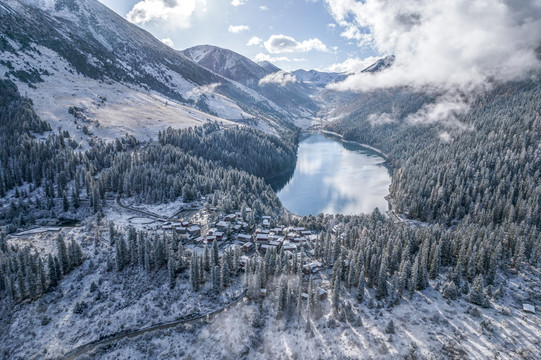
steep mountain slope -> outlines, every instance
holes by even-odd
[[[210,45],[202,45],[187,49],[181,52],[187,57],[191,59],[200,65],[216,73],[252,88],[257,87],[260,79],[271,73],[249,59],[233,51]]]
[[[268,61],[260,61],[256,63],[259,65],[270,73],[272,73],[280,71],[281,69]]]
[[[208,45],[200,45],[181,51],[184,55],[215,73],[246,86],[252,89],[266,98],[279,105],[297,117],[311,117],[320,107],[311,96],[315,93],[310,86],[301,82],[293,75],[268,65],[263,67],[243,56],[230,50]]]
[[[0,6],[0,48],[1,54],[0,73],[16,81],[29,97],[35,101],[38,114],[52,121],[52,125],[73,128],[73,115],[68,113],[70,106],[82,109],[80,116],[90,122],[84,125],[92,131],[100,132],[99,127],[106,128],[110,125],[117,128],[113,136],[140,128],[142,124],[123,125],[124,120],[130,122],[121,115],[128,109],[141,106],[143,113],[149,114],[144,120],[149,129],[149,136],[154,136],[157,131],[154,126],[163,127],[161,122],[165,121],[172,125],[184,126],[216,119],[199,112],[241,122],[251,119],[252,125],[274,133],[281,127],[291,126],[286,119],[291,114],[247,87],[227,79],[199,65],[162,43],[147,32],[128,22],[95,0],[5,0]],[[117,124],[108,124],[112,117],[121,117]],[[104,113],[104,109],[110,109],[113,113]],[[164,110],[172,101],[174,106]]]

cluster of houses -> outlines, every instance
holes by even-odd
[[[274,249],[278,252],[282,250],[291,257],[295,254],[300,255],[299,250],[307,242],[313,243],[318,237],[313,232],[302,227],[288,227],[281,225],[273,226],[273,219],[269,216],[263,216],[258,226],[254,228],[244,221],[240,212],[219,216],[216,221],[208,224],[208,228],[185,221],[181,221],[173,223],[168,223],[162,226],[163,230],[173,231],[179,236],[187,241],[192,241],[196,246],[203,243],[210,244],[216,241],[225,241],[229,244],[237,244],[245,254],[240,260],[241,267],[246,264],[249,258],[257,250],[261,253]],[[302,265],[304,274],[314,274],[324,267],[324,263],[314,260]],[[246,212],[251,211],[247,207]],[[308,255],[307,260],[311,260]]]

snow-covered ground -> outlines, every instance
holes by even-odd
[[[0,355],[7,351],[10,358],[23,359],[54,359],[59,358],[72,349],[110,334],[126,330],[135,330],[161,323],[171,321],[186,315],[198,313],[204,314],[222,307],[243,292],[238,281],[218,296],[213,295],[208,282],[197,294],[192,291],[186,270],[181,274],[177,285],[173,290],[169,289],[167,272],[163,270],[150,274],[135,268],[128,268],[119,273],[115,269],[107,271],[107,258],[114,251],[109,244],[106,226],[98,227],[89,221],[84,227],[62,229],[60,233],[66,241],[76,240],[82,247],[86,259],[83,265],[77,268],[64,278],[57,289],[32,302],[26,302],[16,305],[8,315],[4,306],[0,306]],[[8,239],[8,244],[25,244],[44,255],[51,252],[55,253],[55,239],[59,234],[45,233],[30,235],[24,240],[20,237]],[[88,307],[81,315],[74,312],[77,302],[85,302]],[[96,247],[93,239],[100,233]],[[90,288],[94,282],[96,289]]]
[[[351,316],[344,321],[333,323],[329,314],[313,322],[313,332],[306,332],[306,321],[276,319],[272,310],[274,303],[272,299],[265,300],[261,311],[257,303],[244,302],[217,316],[210,324],[182,326],[133,339],[125,340],[110,348],[96,350],[90,357],[100,359],[131,358],[252,359],[538,359],[541,352],[541,321],[539,315],[524,313],[511,292],[519,290],[515,286],[527,286],[528,282],[525,278],[511,278],[509,290],[510,294],[489,309],[483,309],[470,304],[463,299],[447,302],[436,290],[427,290],[403,301],[400,305],[392,308],[376,307],[369,309],[366,304],[354,305]],[[539,288],[539,273],[529,272],[528,278]],[[385,329],[390,320],[394,322],[395,334],[388,334]],[[324,311],[329,311],[330,304],[327,299],[323,304]]]
[[[100,138],[111,140],[128,134],[136,136],[140,140],[156,139],[158,131],[163,130],[170,126],[174,128],[182,128],[201,125],[209,121],[217,121],[224,124],[235,124],[227,119],[239,119],[252,117],[240,109],[236,103],[221,95],[210,96],[209,107],[223,117],[218,117],[210,115],[139,87],[112,81],[99,81],[77,74],[67,62],[55,52],[45,47],[36,45],[39,53],[18,52],[17,56],[8,52],[4,53],[3,60],[9,61],[15,70],[32,68],[47,69],[50,75],[42,75],[43,82],[35,83],[32,87],[17,80],[20,92],[33,100],[35,112],[44,120],[49,122],[53,130],[60,128],[67,130],[80,142],[86,138],[82,131],[83,126],[87,127],[92,134]],[[179,77],[175,82],[180,94],[192,93],[196,86]],[[82,113],[87,119],[76,118],[67,111],[71,106],[83,109]],[[9,70],[7,66],[0,64],[0,73],[4,74]],[[17,43],[11,42],[13,46],[17,47]]]

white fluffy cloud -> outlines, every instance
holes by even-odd
[[[322,43],[320,39],[315,38],[299,42],[293,38],[289,36],[283,35],[272,35],[264,44],[265,48],[272,54],[282,53],[303,52],[307,52],[313,50],[323,52],[327,52],[329,51],[325,44]]]
[[[236,6],[234,7],[240,6],[246,4],[247,0],[232,0],[231,3],[231,5]]]
[[[262,5],[258,7],[260,8],[259,9],[262,11],[268,11],[269,9],[266,5]]]
[[[380,57],[375,57],[371,56],[363,59],[358,58],[358,57],[346,59],[343,63],[336,63],[326,67],[321,71],[336,72],[348,74],[354,74],[360,72],[380,59]]]
[[[307,60],[303,58],[291,58],[284,56],[278,56],[274,57],[267,54],[261,53],[259,53],[252,59],[256,62],[267,61],[272,63],[277,62],[302,62]]]
[[[246,45],[249,46],[256,46],[262,43],[263,40],[260,38],[256,36],[254,36],[250,38]]]
[[[190,28],[192,17],[197,10],[206,10],[206,0],[144,0],[136,3],[125,17],[131,22],[140,25],[152,22],[166,22],[177,28]]]
[[[240,33],[240,32],[249,30],[249,26],[245,25],[229,25],[228,27],[228,31],[232,33]]]
[[[289,83],[295,83],[299,81],[296,77],[296,76],[290,73],[280,70],[280,71],[270,74],[266,76],[259,81],[259,85],[272,84],[277,84],[281,86],[285,86]]]
[[[412,0],[405,2],[389,0],[368,0],[361,2],[353,0],[326,0],[332,16],[343,29],[342,36],[357,41],[363,46],[370,46],[383,55],[392,54],[396,55],[396,62],[390,69],[376,74],[359,74],[351,76],[337,88],[344,89],[362,90],[405,85],[424,89],[428,88],[437,90],[458,89],[463,92],[484,87],[490,80],[505,81],[522,78],[541,67],[534,50],[541,44],[541,0]]]
[[[174,47],[174,42],[169,38],[168,38],[161,39],[162,42],[168,46],[172,48]]]

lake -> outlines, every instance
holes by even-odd
[[[372,212],[376,207],[383,212],[388,210],[388,202],[383,198],[388,194],[388,190],[391,183],[391,171],[385,162],[384,158],[376,152],[353,143],[345,143],[336,137],[319,133],[304,134],[300,141],[298,151],[298,159],[294,171],[269,181],[285,208],[298,215],[316,215],[320,213],[333,214],[345,214],[350,215],[363,213],[367,214]]]

